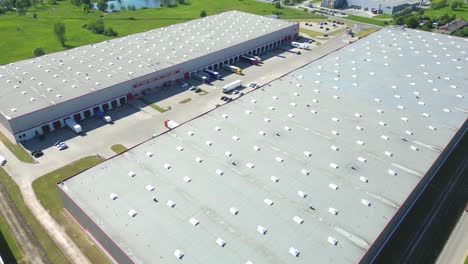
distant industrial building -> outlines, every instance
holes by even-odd
[[[128,151],[58,184],[65,208],[117,263],[221,263],[225,264],[326,263],[357,263],[376,247],[375,241],[395,228],[391,223],[396,214],[403,211],[418,194],[413,191],[425,178],[428,170],[467,119],[466,79],[468,40],[428,32],[386,28],[345,47],[208,113],[175,128]]]
[[[421,0],[322,0],[322,7],[333,8],[340,8],[347,7],[365,10],[368,11],[374,11],[375,13],[379,13],[392,14],[400,11],[406,8],[416,8],[420,4]]]
[[[106,111],[124,104],[129,100],[190,77],[191,74],[204,68],[217,69],[224,65],[236,62],[243,53],[256,54],[276,47],[285,41],[291,40],[298,34],[299,24],[236,11],[231,11],[220,14],[123,37],[5,65],[0,67],[0,124],[6,128],[17,141],[25,141],[37,136],[46,134],[65,126],[65,120],[69,118],[79,122],[92,116],[99,111]]]

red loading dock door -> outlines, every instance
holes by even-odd
[[[46,134],[50,132],[51,130],[50,126],[49,125],[46,125],[42,126],[43,135],[44,134]]]
[[[82,114],[78,113],[73,116],[75,121],[77,122],[81,121],[81,115]]]
[[[119,100],[121,105],[124,105],[126,103],[126,99],[124,98],[120,98]]]
[[[53,125],[54,129],[58,129],[61,128],[61,124],[60,121],[57,121],[53,122]]]

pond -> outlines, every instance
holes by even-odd
[[[129,5],[133,5],[138,9],[145,7],[152,8],[161,6],[160,5],[160,0],[119,0],[117,1],[107,1],[108,6],[110,7],[111,4],[115,5],[114,6],[114,10],[120,10],[120,6],[125,6],[127,9]],[[97,9],[97,5],[95,2],[93,5],[93,9]],[[113,11],[109,8],[105,11],[109,12]]]

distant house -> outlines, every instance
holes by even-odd
[[[450,34],[457,30],[462,28],[468,25],[468,22],[463,19],[458,19],[440,27],[439,28],[437,32],[439,33],[446,34]]]

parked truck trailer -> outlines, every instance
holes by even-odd
[[[305,43],[295,42],[291,42],[291,46],[294,47],[306,50],[310,49],[309,48],[309,46]]]
[[[228,71],[230,71],[238,74],[242,74],[242,70],[239,67],[231,65],[224,65],[223,68],[224,69]]]
[[[241,86],[242,86],[242,82],[241,80],[237,80],[228,84],[223,87],[223,93],[228,93],[233,91],[237,88]]]
[[[259,64],[258,60],[254,59],[255,58],[248,57],[244,55],[240,56],[240,58],[241,60],[249,63],[253,65],[259,65]]]
[[[70,128],[76,133],[78,133],[78,134],[82,132],[82,127],[73,120],[73,118],[68,118],[64,120],[65,124]]]
[[[262,59],[258,56],[250,55],[248,54],[244,54],[244,56],[254,59],[258,61],[258,63],[262,63]]]
[[[211,81],[212,80],[208,77],[200,73],[193,73],[192,76],[192,78],[201,82],[206,83],[210,83]]]
[[[211,78],[219,80],[223,78],[222,77],[220,73],[216,71],[214,71],[207,69],[203,69],[203,73],[204,72],[210,76]]]

